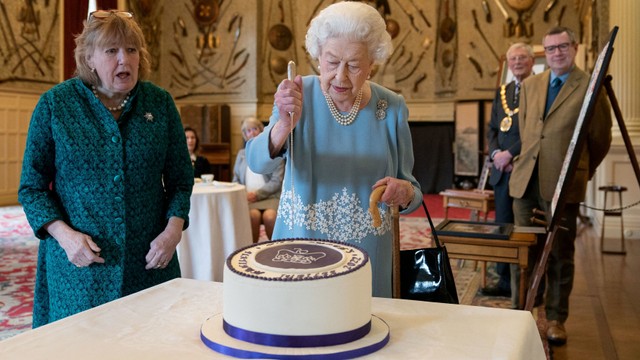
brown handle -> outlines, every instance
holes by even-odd
[[[377,204],[379,202],[382,195],[386,189],[386,185],[382,185],[374,189],[370,195],[369,202],[369,213],[371,213],[373,226],[376,228],[381,227],[382,221]]]
[[[393,218],[393,223],[392,262],[392,294],[393,298],[400,298],[400,252],[399,217],[399,211],[398,206],[390,207]],[[374,189],[370,195],[369,204],[369,212],[372,216],[373,226],[377,228],[381,226],[382,222],[380,214],[377,205],[382,195],[386,189],[386,185],[382,185]]]

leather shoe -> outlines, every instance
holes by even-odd
[[[495,286],[488,286],[480,289],[480,294],[484,296],[490,296],[495,297],[493,296],[510,297],[511,295],[511,291],[507,289],[502,288]]]
[[[548,323],[547,334],[547,338],[550,344],[555,345],[564,345],[567,340],[567,333],[563,324],[556,320],[553,320]]]

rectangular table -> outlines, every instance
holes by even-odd
[[[484,222],[487,222],[488,213],[493,210],[495,210],[494,195],[493,191],[485,190],[463,190],[449,189],[438,193],[443,197],[444,217],[446,220],[448,217],[448,211],[449,207],[469,209],[473,211],[484,213]],[[472,220],[475,220],[472,216]]]
[[[0,342],[0,358],[4,360],[41,359],[57,358],[66,360],[83,359],[187,359],[191,360],[228,358],[209,349],[200,341],[200,327],[205,319],[222,311],[222,283],[209,282],[186,279],[176,279],[171,281],[16,336]],[[372,298],[372,312],[384,320],[390,327],[390,341],[384,348],[366,357],[372,359],[546,359],[537,327],[531,313],[526,311],[392,299]]]
[[[493,239],[457,236],[452,236],[438,235],[438,237],[446,246],[450,258],[495,262],[511,263],[519,265],[521,270],[520,282],[519,286],[520,302],[519,307],[523,309],[527,283],[526,269],[529,265],[528,260],[529,247],[535,244],[537,239],[536,233],[532,232],[520,232],[516,229],[511,234],[508,240]]]

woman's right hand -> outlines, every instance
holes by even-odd
[[[278,110],[279,120],[274,126],[270,134],[271,138],[271,149],[278,152],[287,139],[289,134],[295,127],[301,117],[303,98],[302,85],[302,77],[298,75],[293,81],[286,79],[280,83],[275,94],[275,103]]]
[[[45,228],[58,242],[65,251],[70,262],[79,267],[85,267],[95,263],[103,263],[106,261],[100,255],[101,248],[94,242],[90,236],[81,232],[74,230],[61,220],[56,220],[46,225]]]
[[[279,122],[286,126],[288,128],[293,129],[297,123],[301,116],[302,103],[303,99],[302,86],[302,77],[298,74],[293,81],[286,79],[282,81],[278,87],[274,97],[275,97],[275,103],[278,109],[279,115]],[[294,114],[293,119],[290,115],[290,112]]]

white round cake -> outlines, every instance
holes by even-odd
[[[344,243],[329,241],[296,239],[263,242],[238,250],[229,257],[224,269],[223,294],[223,329],[231,337],[252,343],[291,347],[330,346],[354,341],[367,335],[371,327],[372,316],[371,312],[372,276],[368,255],[363,250]]]

